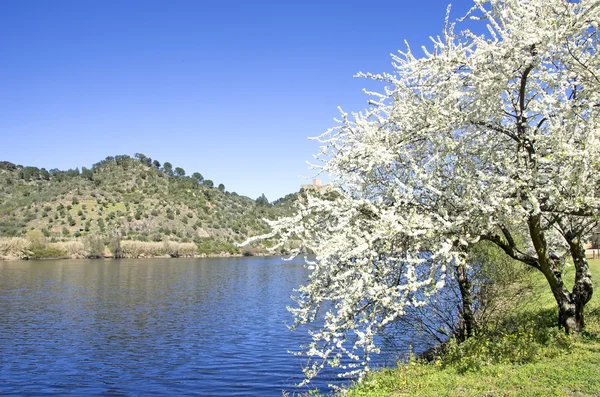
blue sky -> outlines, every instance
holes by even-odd
[[[318,150],[318,143],[306,139],[333,127],[338,105],[349,111],[365,109],[367,97],[360,92],[368,82],[351,77],[356,73],[392,71],[389,54],[401,48],[406,38],[414,49],[430,43],[428,37],[441,32],[447,4],[446,0],[394,1],[185,1],[0,0],[0,159],[20,164],[62,169],[88,167],[109,155],[142,153],[154,159],[184,168],[188,175],[197,171],[217,183],[225,183],[226,189],[255,198],[264,193],[270,201],[297,190],[313,173],[306,164]],[[453,17],[463,16],[473,2],[462,0],[453,2]]]

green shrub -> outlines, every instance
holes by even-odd
[[[35,249],[31,250],[31,258],[36,259],[61,258],[67,257],[67,252],[56,247],[48,246],[47,247]]]

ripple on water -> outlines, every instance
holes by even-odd
[[[297,391],[293,385],[301,380],[301,360],[287,352],[308,341],[307,333],[289,331],[286,326],[292,319],[286,308],[294,289],[306,280],[307,272],[299,262],[284,262],[278,258],[249,258],[150,260],[87,260],[14,262],[0,269],[0,394],[150,395],[281,396],[282,390]],[[327,389],[324,380],[316,384],[322,391]]]

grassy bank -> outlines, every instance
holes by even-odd
[[[534,298],[510,314],[506,314],[477,337],[460,346],[451,345],[448,354],[431,363],[427,363],[416,360],[401,364],[397,368],[381,370],[372,374],[361,383],[354,385],[348,393],[350,397],[396,396],[600,396],[600,293],[596,293],[587,306],[585,332],[576,336],[566,336],[556,328],[557,314],[554,300],[544,280],[534,273]],[[600,259],[589,260],[597,281],[600,274]],[[565,280],[573,278],[574,269],[570,267],[566,273]]]

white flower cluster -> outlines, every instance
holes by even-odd
[[[600,2],[591,0],[572,2],[564,0],[478,0],[466,17],[481,21],[487,29],[485,35],[466,30],[455,32],[463,20],[451,24],[447,18],[442,37],[432,38],[433,47],[417,58],[410,49],[393,56],[394,73],[358,75],[386,83],[383,93],[372,93],[371,107],[362,113],[342,114],[338,125],[316,139],[322,144],[316,167],[332,176],[336,190],[318,197],[309,195],[295,216],[269,222],[273,232],[260,238],[277,237],[281,245],[293,239],[315,254],[309,282],[298,290],[297,307],[291,309],[298,324],[311,323],[324,310],[324,325],[312,334],[312,342],[303,353],[313,358],[306,371],[307,381],[326,365],[340,366],[361,374],[369,368],[369,355],[377,350],[373,336],[404,313],[407,307],[426,304],[428,297],[444,285],[447,269],[465,259],[464,248],[501,228],[528,229],[525,220],[539,214],[550,237],[554,226],[566,222],[596,222],[600,206],[599,187],[600,163],[600,64],[597,52]]]

